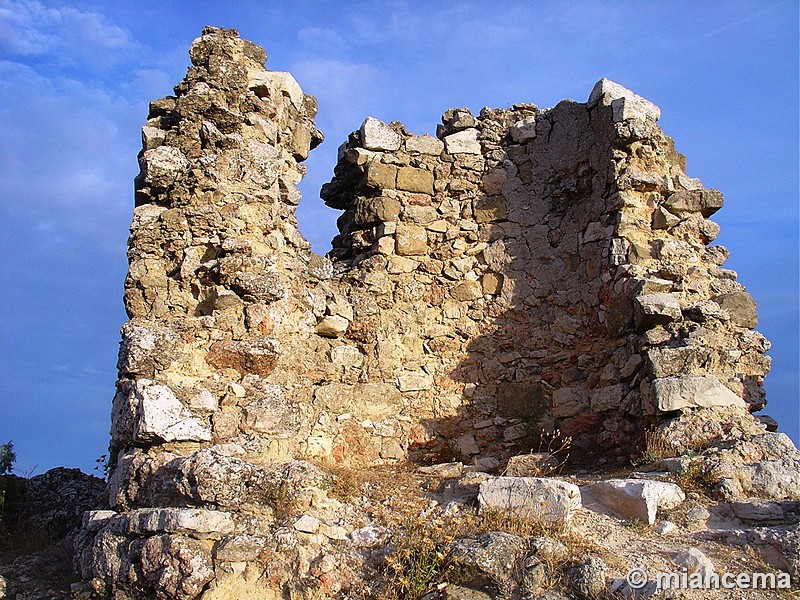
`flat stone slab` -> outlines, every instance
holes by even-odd
[[[482,511],[489,509],[498,509],[512,513],[521,518],[551,524],[568,523],[581,505],[581,490],[574,484],[556,479],[528,477],[491,477],[480,484],[478,498],[479,506]]]
[[[596,483],[590,486],[591,491],[597,501],[614,510],[622,516],[631,519],[637,519],[651,525],[655,523],[657,512],[662,509],[671,509],[681,504],[685,499],[685,494],[679,486],[666,482],[638,479],[611,479]]]

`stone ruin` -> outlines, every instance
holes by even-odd
[[[764,431],[748,413],[765,407],[762,380],[769,370],[768,341],[756,330],[756,304],[724,263],[729,251],[712,243],[720,229],[710,218],[723,204],[722,194],[685,175],[685,159],[656,124],[661,112],[653,103],[604,78],[584,102],[566,100],[547,110],[525,103],[506,109],[448,110],[434,138],[368,117],[341,147],[333,179],[320,192],[327,206],[342,212],[329,256],[313,254],[294,217],[306,157],[324,138],[314,124],[317,105],[289,73],[265,70],[266,53],[231,30],[206,28],[190,49],[192,65],[173,95],[151,103],[140,155],[124,299],[130,320],[124,325],[113,408],[108,510],[87,515],[79,568],[99,595],[146,593],[168,598],[234,597],[235,583],[220,585],[222,575],[247,579],[260,551],[247,545],[275,521],[269,504],[295,471],[313,470],[308,461],[352,467],[509,457],[532,450],[543,433],[571,438],[573,454],[624,462],[641,449],[643,432],[660,425],[699,420],[701,435],[713,438],[734,428]],[[708,425],[703,415],[713,409],[735,417],[735,425]],[[193,556],[189,572],[178,567]]]

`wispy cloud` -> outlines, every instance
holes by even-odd
[[[109,50],[122,48],[131,45],[132,41],[130,34],[120,27],[112,23],[102,15],[93,11],[83,11],[70,6],[47,8],[37,1],[23,1],[4,0],[0,2],[0,47],[10,54],[23,56],[38,55],[54,50],[65,45],[79,45]]]

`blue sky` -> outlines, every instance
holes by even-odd
[[[605,76],[633,89],[662,107],[661,125],[687,157],[689,174],[724,192],[727,206],[714,217],[723,226],[719,242],[732,251],[728,262],[759,303],[760,329],[773,343],[773,373],[767,378],[768,412],[798,442],[798,5],[794,0],[777,2],[522,1],[496,2],[377,1],[371,2],[247,1],[67,2],[0,0],[0,442],[14,439],[20,470],[40,472],[59,464],[91,470],[106,449],[120,325],[126,320],[122,304],[126,240],[133,204],[132,183],[148,101],[167,94],[186,72],[189,45],[206,24],[235,28],[267,49],[269,69],[291,71],[306,92],[317,96],[320,107],[317,123],[328,140],[310,156],[299,214],[302,230],[322,254],[335,232],[335,214],[317,199],[320,186],[331,177],[337,147],[367,115],[404,122],[411,131],[433,133],[442,112],[451,107],[504,107],[521,101],[549,107],[564,98],[586,99],[595,81]]]

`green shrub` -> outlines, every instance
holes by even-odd
[[[10,473],[12,469],[13,465],[17,458],[13,448],[13,443],[10,441],[0,446],[0,475]]]

